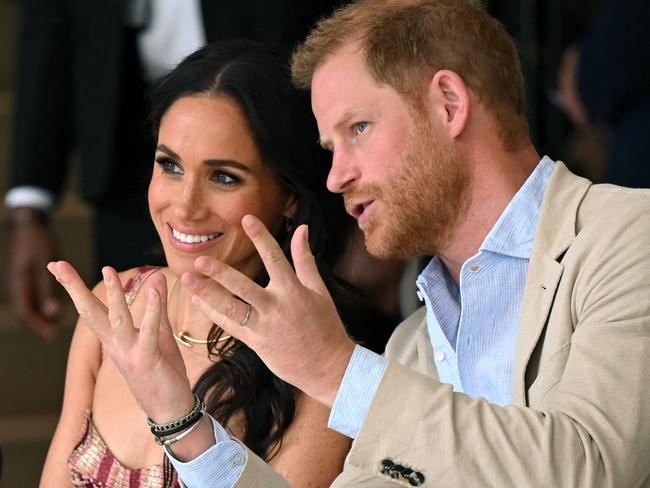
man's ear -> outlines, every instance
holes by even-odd
[[[463,79],[456,73],[450,70],[443,69],[435,73],[429,87],[429,96],[437,109],[437,114],[440,116],[438,120],[442,122],[442,126],[446,128],[447,132],[451,138],[456,138],[462,134],[466,127],[469,119],[470,107],[471,100],[469,92]]]

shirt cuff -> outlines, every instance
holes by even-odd
[[[49,212],[53,209],[55,200],[53,193],[43,188],[30,186],[19,186],[10,189],[6,194],[4,202],[6,207],[12,209],[12,208],[27,207]]]
[[[227,432],[213,417],[208,415],[213,425],[216,444],[194,459],[185,463],[175,458],[169,448],[165,446],[165,452],[180,478],[184,486],[188,488],[231,488],[239,478],[247,462],[247,455],[244,446],[238,441],[231,438]]]
[[[365,420],[387,366],[388,362],[385,358],[369,350],[357,345],[347,367],[340,387],[331,410],[328,427],[342,434],[354,439],[358,434]]]

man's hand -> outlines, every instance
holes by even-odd
[[[208,317],[225,331],[245,343],[257,353],[273,373],[327,406],[332,406],[355,345],[347,334],[331,297],[319,274],[308,244],[307,227],[303,225],[296,230],[291,243],[291,251],[295,268],[294,272],[279,246],[258,218],[248,215],[242,221],[243,228],[255,245],[270,277],[269,285],[264,289],[233,268],[213,259],[203,256],[196,259],[195,269],[213,280],[202,280],[199,276],[187,273],[182,276],[182,283],[194,293],[193,301]]]
[[[14,219],[11,235],[11,244],[8,281],[14,308],[18,316],[31,329],[45,339],[52,339],[56,334],[54,322],[61,312],[61,302],[55,291],[55,283],[45,266],[56,256],[56,240],[45,220],[31,219]],[[15,211],[30,211],[27,209],[19,209]]]

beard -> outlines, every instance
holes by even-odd
[[[422,122],[423,117],[413,118],[413,126],[407,146],[394,170],[387,174],[385,185],[373,185],[362,190],[364,200],[373,199],[379,206],[362,227],[368,252],[380,259],[405,259],[417,256],[439,254],[449,240],[455,224],[468,205],[467,195],[470,184],[470,177],[468,167],[437,134],[429,124]],[[346,199],[353,196],[346,194]]]

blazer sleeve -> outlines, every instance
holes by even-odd
[[[387,480],[382,468],[385,459],[423,474],[422,486],[567,487],[633,487],[650,486],[650,465],[647,461],[650,440],[650,279],[650,194],[625,189],[632,197],[617,205],[605,203],[598,211],[601,215],[580,231],[564,257],[564,273],[547,326],[567,327],[568,342],[540,364],[537,379],[547,386],[534,406],[497,406],[453,392],[450,386],[392,361],[384,376],[365,422],[346,461],[356,473],[362,471],[378,480]],[[366,486],[351,482],[340,486]],[[557,377],[555,383],[546,380]]]
[[[272,488],[292,488],[292,485],[283,477],[276,472],[263,460],[246,447],[247,461],[245,468],[233,488],[265,487]]]
[[[10,187],[26,185],[44,188],[59,195],[67,169],[70,143],[72,120],[71,98],[70,93],[72,84],[71,73],[70,21],[65,0],[24,0],[22,25],[18,48],[16,92],[14,112],[13,145],[10,173]]]

